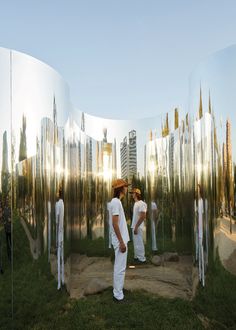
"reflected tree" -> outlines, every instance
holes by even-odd
[[[22,128],[20,134],[20,140],[19,157],[19,161],[21,161],[27,158],[27,150],[26,133],[26,118],[23,114],[22,121]]]

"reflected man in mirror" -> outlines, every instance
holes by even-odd
[[[197,210],[198,219],[197,217],[198,222],[197,223],[198,243],[197,248],[198,246],[198,265],[199,279],[203,286],[205,285],[205,264],[204,257],[203,238],[203,218],[204,210],[203,195],[203,191],[202,187],[199,183],[197,187],[198,191]]]
[[[59,191],[57,195],[57,201],[55,207],[56,221],[56,225],[57,245],[57,256],[58,276],[58,285],[57,289],[59,290],[61,289],[61,285],[64,285],[64,206],[62,189],[59,189]]]
[[[9,200],[8,195],[5,200],[5,204],[3,210],[3,220],[6,237],[6,242],[7,250],[8,260],[11,261],[11,208],[9,204]]]
[[[144,220],[146,219],[147,205],[141,198],[141,193],[140,189],[136,188],[133,188],[131,192],[133,198],[135,202],[133,208],[133,214],[132,223],[131,225],[133,237],[134,253],[134,259],[137,264],[142,264],[146,262],[145,251],[144,245],[143,238]]]

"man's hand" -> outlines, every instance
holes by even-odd
[[[120,242],[120,244],[119,248],[122,253],[125,253],[126,251],[126,244],[125,246],[124,242]]]
[[[143,212],[139,212],[139,218],[135,226],[134,230],[134,234],[137,235],[138,233],[138,229],[139,227],[143,222],[146,218],[146,212],[142,211]]]

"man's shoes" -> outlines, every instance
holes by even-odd
[[[116,298],[113,296],[113,302],[114,302],[118,304],[129,304],[129,301],[128,300],[124,298],[120,300]]]
[[[145,259],[145,261],[141,261],[138,259],[134,259],[134,264],[137,265],[145,265],[147,263]]]

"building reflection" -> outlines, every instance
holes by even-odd
[[[155,132],[150,131],[149,137],[149,141],[146,146],[146,173],[147,189],[149,196],[149,202],[151,213],[157,208],[159,214],[157,228],[151,222],[151,228],[152,246],[155,247],[155,239],[153,231],[157,231],[157,245],[165,249],[174,249],[187,250],[191,244],[191,221],[189,215],[189,210],[191,210],[191,196],[192,192],[191,181],[192,178],[190,174],[191,166],[191,135],[187,121],[183,122],[179,125],[178,109],[175,109],[174,120],[174,126],[173,130],[170,129],[168,116],[167,114],[163,124],[160,137],[157,137]]]
[[[124,137],[124,138],[120,146],[120,150],[121,168],[121,175],[122,179],[125,179],[131,182],[133,177],[137,177],[137,141],[136,132],[135,130],[131,130],[128,135],[129,139],[127,141],[127,137]]]

